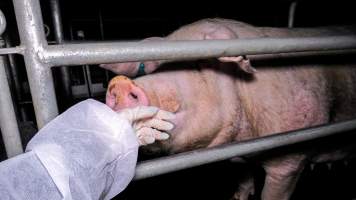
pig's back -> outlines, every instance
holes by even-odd
[[[344,120],[356,117],[356,60],[351,60],[346,57],[334,57],[334,59],[326,58],[326,57],[317,58],[322,62],[313,61],[314,64],[301,65],[297,67],[305,66],[311,68],[318,68],[317,71],[325,77],[327,84],[327,93],[330,104],[329,114],[330,122]],[[268,27],[260,28],[262,33],[267,37],[322,37],[327,36],[350,35],[356,35],[356,27],[352,26],[346,26],[342,27],[330,27],[308,28],[270,28]]]
[[[248,38],[275,37],[309,37],[324,36],[347,35],[356,35],[356,27],[354,26],[332,27],[334,26],[327,27],[305,28],[286,28],[264,27],[258,27],[242,22],[234,20],[229,19],[215,18],[209,18],[207,19],[203,19],[193,23],[184,26],[168,35],[166,39],[173,40],[204,40],[205,33],[215,32],[213,31],[224,29],[228,29],[235,33],[237,38],[243,39]]]
[[[226,27],[228,27],[236,33],[237,33],[238,38],[248,38],[271,37],[309,37],[326,36],[349,35],[356,35],[356,26],[332,26],[326,27],[304,28],[287,28],[265,27],[258,27],[245,23],[234,20],[227,19],[223,19],[215,18],[217,19],[212,19],[206,20],[212,23],[220,24]]]
[[[264,27],[258,28],[264,35],[266,37],[319,37],[328,36],[349,35],[356,35],[356,27],[352,26],[336,27],[331,26],[329,27],[305,28],[278,28]]]

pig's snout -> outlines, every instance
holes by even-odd
[[[128,78],[124,76],[115,76],[110,82],[108,86],[108,88],[106,96],[106,104],[111,108],[116,111],[126,108],[130,108],[138,106],[148,106],[149,102],[147,97],[144,91],[139,87],[131,80]]]

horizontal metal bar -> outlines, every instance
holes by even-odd
[[[288,132],[246,141],[238,142],[208,149],[202,149],[194,151],[178,154],[171,156],[142,162],[137,165],[134,179],[137,180],[151,177],[168,173],[201,165],[224,160],[238,156],[242,156],[272,149],[301,142],[307,141],[331,135],[356,129],[356,119],[348,121],[306,129]]]
[[[298,52],[285,53],[271,54],[267,54],[251,55],[247,58],[253,61],[262,61],[280,59],[289,59],[305,57],[310,57],[329,56],[336,56],[347,55],[356,54],[356,49],[349,49],[345,50],[338,50],[318,51]]]
[[[106,41],[100,40],[63,40],[60,44],[85,44],[102,43],[109,43],[126,42],[139,42],[142,40],[137,40],[133,39],[131,40],[104,40]],[[59,44],[57,41],[49,40],[48,43],[50,45],[54,45]]]
[[[18,47],[3,48],[0,49],[0,55],[9,54],[22,54],[24,50],[24,47],[20,46],[16,46]]]
[[[222,40],[186,41],[161,41],[139,42],[120,42],[110,43],[76,44],[53,45],[47,46],[41,57],[42,61],[51,65],[72,65],[93,64],[117,62],[139,61],[146,60],[181,59],[186,60],[198,58],[203,58],[227,56],[246,55],[281,53],[311,51],[320,51],[346,49],[351,49],[356,48],[356,35],[348,36],[309,37],[299,38],[267,38],[245,39]]]

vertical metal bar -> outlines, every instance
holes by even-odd
[[[6,76],[6,73],[4,67],[5,57],[0,55],[0,92],[1,90],[0,99],[0,123],[1,131],[7,155],[9,158],[24,152],[23,150],[19,131],[15,113],[11,97],[10,90]]]
[[[9,158],[17,155],[23,152],[22,144],[15,113],[14,107],[11,96],[8,80],[6,76],[5,65],[5,57],[0,55],[0,92],[1,90],[0,97],[0,127],[7,155]],[[6,27],[6,21],[4,15],[0,10],[0,35],[3,33]],[[5,45],[1,44],[0,49]]]
[[[59,44],[64,42],[64,38],[61,13],[60,7],[59,0],[50,0],[50,4],[52,12],[52,17],[54,30],[54,34],[56,42]],[[62,81],[63,86],[63,90],[65,97],[65,99],[72,99],[71,83],[70,76],[70,72],[68,67],[60,67],[61,83]]]
[[[6,20],[4,15],[2,11],[0,9],[0,35],[3,35],[1,34],[5,31],[6,25]]]
[[[11,72],[11,76],[13,79],[14,85],[14,89],[16,97],[17,102],[21,102],[23,100],[21,83],[19,77],[18,68],[18,64],[13,54],[9,54],[8,56],[9,60],[9,64]],[[24,106],[19,103],[18,105],[18,109],[20,113],[21,118],[20,120],[24,121],[28,121],[28,116],[24,108]],[[11,39],[9,35],[5,33],[3,36],[5,43],[6,47],[12,47],[13,45]]]
[[[44,33],[42,15],[39,0],[13,0],[16,17],[21,43],[25,48],[24,55],[24,59],[28,76],[32,98],[34,106],[38,128],[42,127],[52,119],[58,115],[58,109],[54,90],[53,77],[49,65],[40,61],[40,57],[43,56],[43,49],[48,45]]]
[[[98,15],[99,13],[99,20],[100,32],[101,40],[104,40],[105,37],[104,32],[104,28],[102,14],[101,10],[100,9]]]
[[[12,99],[15,115],[19,120],[19,110],[17,106],[17,100],[15,95],[14,94],[15,88],[13,79],[11,78],[12,76],[11,70],[10,68],[9,55],[3,55],[2,62],[3,60],[3,65],[5,72],[5,76],[6,74],[7,81],[10,91],[11,101]],[[3,36],[0,36],[0,49],[6,47],[5,42]]]
[[[105,38],[104,27],[102,13],[101,9],[99,9],[99,20],[100,32],[101,40],[104,40]],[[108,83],[110,79],[109,76],[109,70],[105,70],[105,79],[106,83]]]
[[[88,86],[88,91],[89,97],[93,97],[94,96],[93,93],[93,89],[91,75],[90,67],[89,65],[85,65],[85,76],[88,78],[86,78]]]
[[[292,1],[294,2],[291,2],[289,9],[288,25],[288,28],[290,28],[294,27],[295,18],[295,14],[297,3],[297,1]]]
[[[89,65],[83,65],[83,74],[85,83],[87,86],[88,93],[88,97],[92,97],[93,96],[92,93],[92,88],[91,75]],[[82,40],[86,40],[85,39],[84,31],[80,30],[78,32],[77,30],[77,35],[78,39]]]

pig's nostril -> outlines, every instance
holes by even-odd
[[[138,96],[131,92],[129,94],[130,98],[137,101],[138,100]]]

